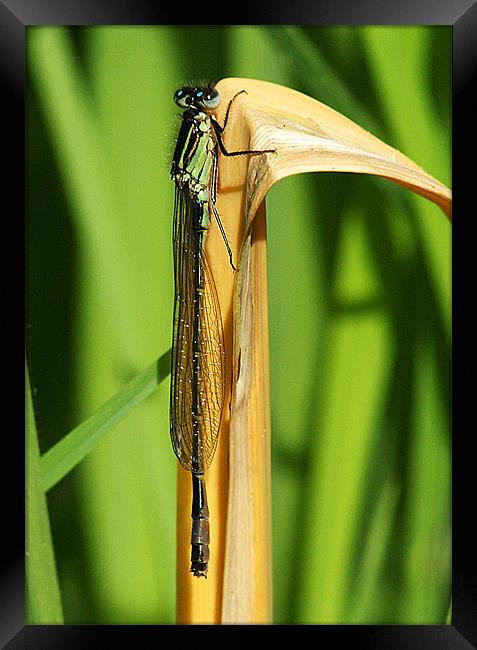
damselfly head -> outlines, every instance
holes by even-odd
[[[213,87],[197,87],[185,86],[178,89],[174,95],[174,101],[181,109],[194,108],[206,111],[214,110],[220,105],[220,93]]]

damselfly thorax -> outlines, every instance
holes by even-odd
[[[210,195],[209,190],[213,160],[216,153],[217,145],[212,134],[212,129],[210,117],[201,111],[186,110],[183,115],[183,119],[174,154],[171,171],[171,175],[179,189],[189,193],[191,199],[197,203],[207,203]]]

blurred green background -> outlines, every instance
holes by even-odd
[[[449,623],[451,565],[450,512],[450,224],[438,207],[383,179],[351,174],[311,174],[287,179],[274,186],[267,198],[273,467],[274,615],[276,623]],[[451,28],[445,27],[98,27],[27,27],[28,81],[27,108],[27,350],[41,450],[49,448],[170,347],[173,291],[171,236],[173,187],[168,171],[181,113],[171,100],[175,88],[186,82],[243,76],[284,84],[323,101],[406,154],[445,184],[451,184],[450,103]],[[175,462],[168,435],[168,383],[164,381],[153,396],[140,405],[72,472],[47,495],[66,623],[173,623],[175,615]]]

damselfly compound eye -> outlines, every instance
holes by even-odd
[[[186,108],[191,105],[192,99],[188,88],[180,88],[175,92],[174,97],[174,102],[181,108]]]
[[[200,102],[205,109],[211,110],[215,109],[219,106],[221,98],[219,93],[215,88],[209,89],[203,93],[203,97],[200,98]]]

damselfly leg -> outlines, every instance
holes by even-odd
[[[238,96],[242,94],[247,94],[245,90],[241,90],[235,94],[229,102],[226,112],[223,125],[220,125],[218,121],[213,117],[211,117],[211,123],[214,129],[216,140],[219,148],[222,154],[227,157],[246,156],[262,155],[268,153],[276,153],[275,149],[265,150],[250,150],[228,151],[221,137],[225,132],[229,118],[232,105]],[[216,207],[217,169],[218,171],[217,160],[217,153],[215,153],[215,164],[213,165],[212,182],[211,203],[213,211],[228,253],[231,267],[235,272],[236,268],[233,263],[232,251],[229,244],[225,231]]]

